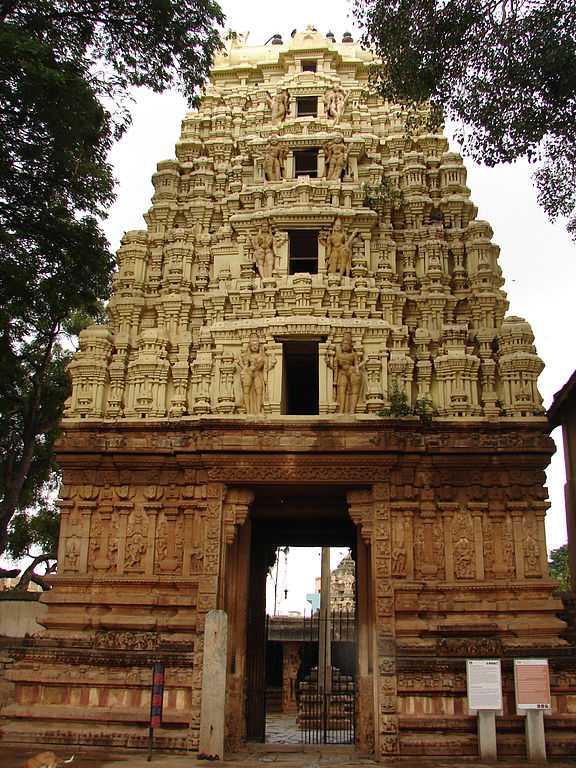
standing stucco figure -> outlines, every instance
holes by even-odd
[[[327,360],[329,367],[333,369],[336,389],[337,413],[343,413],[354,414],[358,403],[362,382],[362,374],[361,369],[363,365],[361,358],[354,350],[351,333],[344,333],[339,350]]]
[[[343,89],[339,86],[335,86],[325,92],[324,99],[325,116],[329,119],[333,119],[337,123],[342,115],[348,98]]]
[[[268,371],[274,366],[269,364],[268,356],[262,351],[259,337],[253,334],[249,339],[247,348],[237,361],[237,366],[239,370],[242,392],[242,403],[247,414],[259,414],[263,412],[264,397],[266,389],[266,382]]]
[[[253,248],[253,258],[260,277],[267,278],[272,277],[275,268],[276,256],[274,246],[274,237],[269,222],[265,222],[254,236],[250,236],[250,241]]]
[[[326,260],[328,272],[343,275],[350,275],[352,256],[352,243],[359,233],[357,229],[348,239],[343,229],[342,221],[339,217],[334,224],[332,230],[325,240],[326,252]]]
[[[327,180],[340,180],[343,172],[347,166],[348,156],[348,152],[342,136],[338,136],[331,142],[325,145],[326,169],[326,176]]]
[[[285,120],[288,114],[290,102],[290,97],[287,89],[282,89],[279,93],[273,96],[268,91],[266,100],[271,110],[271,121],[276,124]]]
[[[267,181],[281,181],[283,177],[284,163],[287,155],[287,151],[277,137],[271,137],[265,152],[264,161],[264,170]]]

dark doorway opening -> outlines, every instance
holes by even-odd
[[[268,640],[266,646],[266,713],[276,713],[282,711],[282,694],[283,672],[283,643],[272,641]],[[270,628],[268,624],[267,636],[270,637]],[[269,623],[271,617],[266,617]]]
[[[287,415],[317,415],[319,411],[319,376],[318,353],[318,341],[304,340],[302,341],[284,341],[283,346],[283,385],[282,412]]]
[[[305,97],[296,97],[297,111],[297,117],[317,116],[318,106],[318,96],[307,96]]]
[[[306,176],[313,178],[318,178],[318,148],[313,147],[294,151],[295,174],[296,178]]]
[[[289,274],[294,274],[300,272],[314,274],[318,273],[318,230],[288,230],[289,242]]]
[[[303,60],[302,63],[302,71],[305,72],[316,72],[317,70],[317,61],[315,60]]]

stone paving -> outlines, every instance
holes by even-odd
[[[296,714],[287,714],[279,712],[275,712],[266,714],[266,743],[271,744],[302,744],[302,733],[298,728],[296,722]]]
[[[279,745],[271,748],[266,745],[250,745],[247,750],[227,757],[224,762],[234,764],[235,768],[262,768],[267,764],[274,763],[279,768],[365,768],[379,764],[372,758],[356,754],[352,748],[327,746],[319,747],[306,747],[299,745]],[[79,768],[207,768],[209,762],[197,760],[193,754],[154,753],[149,763],[145,752],[87,748],[76,748],[76,758],[72,766]],[[467,768],[487,768],[494,765],[466,759],[418,758],[388,759],[381,764],[387,768],[460,768],[463,764]],[[0,768],[22,768],[27,759],[40,751],[50,749],[50,745],[34,746],[12,745],[0,741]],[[515,761],[498,761],[499,768],[528,768],[535,765],[519,760]],[[543,764],[550,768],[575,768],[576,756],[573,760],[553,761]],[[53,749],[60,758],[69,757],[74,750],[58,747]]]
[[[316,744],[316,738],[319,734],[314,731],[310,733],[306,733],[300,730],[296,723],[296,715],[292,714],[278,713],[274,712],[266,714],[266,744],[279,744],[293,745]],[[349,744],[352,740],[352,731],[328,730],[326,734],[327,743],[335,745]]]

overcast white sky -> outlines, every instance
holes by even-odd
[[[501,248],[500,264],[503,270],[510,306],[509,313],[525,317],[532,325],[536,338],[537,349],[547,366],[540,379],[540,388],[547,407],[553,395],[563,385],[576,365],[574,351],[574,299],[576,283],[576,248],[560,223],[551,224],[537,205],[528,165],[523,163],[493,169],[481,168],[467,160],[468,182],[473,200],[479,209],[479,218],[489,221],[494,231],[494,240]],[[150,178],[158,161],[173,157],[182,119],[186,111],[185,101],[178,94],[169,93],[159,96],[138,90],[133,110],[133,125],[111,154],[118,183],[118,198],[104,227],[115,250],[124,231],[144,227],[142,215],[149,207],[152,190]],[[350,6],[345,0],[317,0],[313,3],[300,0],[283,3],[226,0],[221,5],[228,18],[225,26],[241,32],[250,31],[249,43],[262,44],[277,31],[287,40],[294,28],[302,29],[313,23],[320,32],[333,31],[338,41],[346,30],[356,31],[348,15]],[[554,435],[559,449],[553,460],[547,477],[552,505],[547,521],[548,546],[555,549],[566,541],[563,492],[565,478],[560,434],[558,429]],[[310,585],[305,585],[302,592],[310,591]]]

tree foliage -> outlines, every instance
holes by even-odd
[[[207,0],[0,0],[0,263],[0,550],[18,558],[34,545],[53,555],[57,524],[49,493],[58,479],[53,450],[68,388],[65,370],[71,354],[70,338],[99,314],[109,291],[113,260],[99,222],[114,198],[114,179],[107,157],[113,143],[129,125],[129,94],[132,86],[146,86],[158,92],[177,85],[193,101],[219,42],[218,26],[224,19],[217,3]]]
[[[549,569],[551,577],[557,580],[560,584],[561,589],[569,591],[571,588],[570,570],[568,554],[568,545],[566,544],[550,552]]]
[[[363,42],[374,49],[383,62],[374,71],[373,83],[386,98],[414,106],[430,103],[437,124],[442,114],[461,125],[458,137],[464,148],[475,160],[492,165],[526,156],[535,166],[534,177],[540,203],[551,218],[568,217],[568,229],[576,236],[576,5],[571,0],[354,0],[354,14],[364,30]]]

